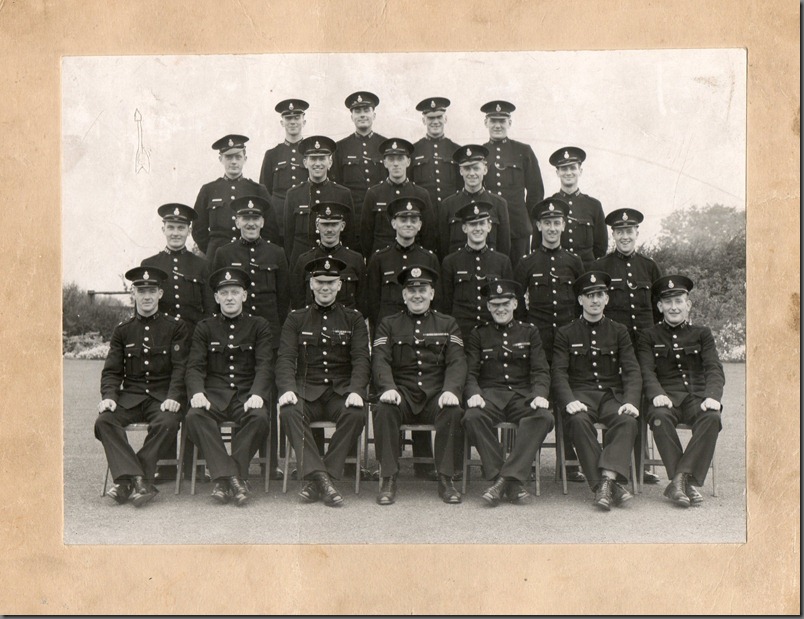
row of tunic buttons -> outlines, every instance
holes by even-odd
[[[604,388],[600,385],[598,373],[597,371],[593,371],[593,374],[597,383],[597,388],[601,390]],[[592,329],[591,335],[596,337],[596,331]],[[595,345],[597,340],[591,339],[591,345]],[[592,364],[593,368],[597,367],[596,361],[593,361]],[[596,357],[597,351],[592,350],[592,355]]]
[[[688,386],[688,382],[686,373],[682,367],[681,356],[679,352],[676,352],[675,356],[678,361],[677,366],[682,376],[683,380],[685,386]],[[678,343],[674,341],[673,345],[674,351],[678,351],[679,349]],[[672,337],[674,340],[677,339],[677,335],[673,333]]]

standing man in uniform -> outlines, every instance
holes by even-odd
[[[400,451],[400,425],[406,423],[431,423],[435,425],[435,453],[439,495],[445,503],[461,503],[461,496],[453,483],[455,454],[462,442],[460,395],[466,381],[466,360],[459,328],[455,319],[431,309],[438,273],[426,267],[412,267],[403,269],[398,279],[402,287],[406,310],[382,319],[377,328],[373,344],[372,374],[375,387],[380,394],[379,402],[374,412],[375,445],[381,466],[382,483],[377,502],[381,505],[394,504]]]
[[[334,156],[332,174],[333,180],[347,187],[351,191],[355,221],[360,223],[362,216],[362,208],[366,193],[369,188],[381,182],[387,176],[378,147],[387,138],[373,131],[373,124],[376,117],[375,109],[379,104],[379,98],[371,92],[359,91],[349,95],[344,102],[350,111],[352,120],[355,126],[355,132],[337,142],[337,149]],[[360,250],[361,245],[359,223],[356,223],[353,249]]]
[[[459,173],[463,180],[463,188],[443,201],[437,212],[439,241],[438,248],[439,256],[441,260],[464,245],[465,237],[462,228],[462,221],[454,215],[463,207],[470,203],[485,202],[491,205],[491,216],[492,230],[487,240],[489,246],[506,255],[510,255],[510,240],[511,234],[507,202],[501,197],[486,190],[483,186],[483,180],[489,170],[486,161],[488,149],[480,145],[470,144],[459,148],[453,154],[453,159],[459,167]]]
[[[422,213],[422,228],[420,232],[420,242],[424,248],[434,250],[437,240],[435,213],[430,202],[430,195],[425,189],[416,185],[408,180],[407,173],[413,151],[412,143],[400,138],[390,138],[382,143],[379,148],[383,158],[383,163],[388,171],[388,178],[368,190],[363,203],[360,239],[361,237],[363,255],[368,259],[377,251],[392,244],[394,235],[387,212],[387,206],[393,200],[399,198],[418,198],[424,206]]]
[[[335,202],[323,202],[312,206],[312,214],[319,237],[315,247],[300,256],[292,271],[290,288],[291,306],[295,309],[299,309],[312,302],[313,298],[312,291],[308,283],[309,273],[306,269],[306,265],[313,260],[320,258],[335,258],[347,265],[339,272],[340,288],[337,294],[337,301],[345,307],[364,312],[364,303],[366,268],[362,255],[345,247],[340,240],[346,226],[346,220],[351,211],[348,206]]]
[[[492,227],[490,212],[491,204],[483,202],[469,203],[455,214],[463,222],[462,227],[466,241],[464,246],[444,259],[441,268],[441,299],[440,306],[444,313],[454,317],[458,323],[465,341],[473,328],[491,320],[491,316],[481,291],[486,283],[498,279],[512,279],[512,269],[509,256],[496,251],[487,245],[487,239]]]
[[[224,176],[202,186],[194,206],[197,216],[192,232],[193,238],[210,263],[214,263],[215,254],[218,248],[238,238],[234,212],[231,207],[231,202],[241,196],[259,196],[268,200],[270,195],[265,187],[241,175],[247,158],[245,144],[249,138],[243,135],[229,134],[213,143],[212,148],[219,152],[219,158],[224,168]],[[280,242],[275,211],[270,209],[265,212],[266,224],[263,233],[264,238],[275,243]]]
[[[186,421],[190,439],[204,454],[215,485],[212,494],[213,499],[222,504],[232,500],[239,507],[248,501],[250,493],[247,483],[251,458],[264,443],[270,427],[268,415],[270,385],[273,379],[274,358],[270,325],[262,317],[245,314],[243,310],[251,280],[245,271],[237,268],[224,268],[214,272],[209,279],[222,313],[197,324],[187,365],[186,383],[191,399]],[[225,421],[233,421],[240,425],[231,440],[231,457],[227,452],[218,424]]]
[[[303,156],[303,162],[309,177],[303,182],[289,190],[285,200],[285,250],[290,268],[294,268],[300,256],[314,247],[314,227],[310,212],[313,206],[326,202],[336,202],[347,206],[351,210],[345,221],[346,231],[344,242],[348,247],[353,246],[352,231],[358,222],[352,215],[353,206],[350,190],[329,179],[328,174],[333,162],[332,155],[336,148],[335,142],[326,136],[317,135],[306,138],[299,145],[299,150]]]
[[[491,101],[481,107],[481,112],[486,114],[485,124],[489,132],[490,140],[484,145],[489,151],[489,158],[492,168],[486,183],[489,190],[503,197],[507,202],[511,227],[511,247],[510,256],[513,266],[528,253],[532,228],[529,216],[529,209],[544,198],[544,188],[539,163],[532,148],[528,145],[508,138],[508,132],[511,126],[511,113],[516,109],[513,104],[505,101]]]
[[[657,306],[663,317],[662,323],[638,332],[638,356],[643,378],[644,391],[649,401],[647,412],[647,424],[651,429],[663,463],[671,480],[663,495],[682,507],[701,505],[703,497],[695,486],[702,486],[713,458],[718,435],[722,427],[721,416],[722,407],[721,402],[725,378],[712,335],[708,327],[689,325],[688,320],[691,304],[688,293],[693,287],[693,281],[681,274],[659,278],[653,285],[653,293],[659,299]],[[676,430],[678,422],[692,425],[692,436],[686,448],[682,449]]]
[[[310,104],[300,99],[286,99],[276,104],[275,109],[281,116],[280,123],[286,133],[283,141],[265,152],[260,174],[259,181],[269,192],[273,209],[276,214],[279,226],[280,245],[284,243],[284,203],[287,192],[290,188],[304,180],[304,172],[302,168],[302,157],[297,147],[303,138],[302,132],[306,123],[305,114]]]
[[[525,487],[537,452],[554,425],[552,413],[549,409],[550,372],[541,344],[538,329],[533,325],[515,320],[514,313],[521,293],[517,281],[498,280],[484,285],[482,292],[493,320],[474,329],[469,336],[466,347],[468,373],[464,395],[467,407],[463,422],[464,429],[480,454],[485,478],[494,482],[481,496],[493,508],[505,497],[514,503],[525,504],[531,499]],[[518,424],[514,448],[506,459],[494,426],[502,421]]]
[[[321,497],[326,505],[335,507],[343,504],[343,498],[331,482],[343,476],[345,458],[354,447],[365,425],[364,403],[370,377],[370,366],[367,329],[361,313],[337,303],[336,297],[341,286],[340,274],[347,265],[338,259],[324,257],[312,260],[305,265],[315,302],[302,309],[291,312],[283,327],[276,369],[281,422],[302,464],[302,478],[309,480],[299,495],[307,502],[315,502]],[[309,424],[320,420],[336,422],[336,426],[326,456],[322,458]]]
[[[552,389],[560,411],[570,416],[571,435],[583,470],[590,486],[595,492],[594,505],[608,512],[612,504],[620,506],[634,497],[618,481],[629,479],[630,461],[638,431],[637,421],[642,385],[640,370],[627,329],[622,325],[604,316],[610,279],[605,272],[591,271],[582,275],[573,285],[583,310],[582,316],[556,332],[552,370]],[[599,444],[595,427],[597,421],[608,426],[603,449]]]
[[[119,504],[130,501],[138,508],[153,499],[157,491],[152,485],[159,456],[175,440],[186,398],[184,379],[187,350],[187,327],[183,321],[160,312],[158,304],[168,274],[155,267],[136,267],[124,274],[131,283],[135,307],[134,316],[114,329],[101,377],[101,398],[94,427],[95,437],[102,443],[115,486],[107,493]],[[135,454],[128,441],[124,427],[134,422],[146,422],[150,425],[142,448]]]
[[[549,158],[550,164],[556,167],[556,172],[562,187],[553,197],[561,199],[568,204],[566,232],[562,238],[562,246],[576,254],[582,259],[585,270],[590,270],[595,259],[603,257],[607,253],[608,239],[602,206],[598,200],[580,192],[578,185],[582,170],[582,164],[587,154],[580,148],[568,146],[554,152]]]
[[[414,157],[412,164],[411,176],[413,183],[427,190],[430,196],[430,201],[436,213],[440,210],[442,200],[459,190],[462,184],[457,166],[452,157],[459,145],[445,136],[445,126],[447,122],[446,110],[450,104],[450,100],[442,97],[433,97],[420,101],[415,109],[422,113],[422,121],[426,129],[426,135],[413,145]]]

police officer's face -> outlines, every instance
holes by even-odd
[[[389,178],[394,181],[399,182],[405,179],[407,174],[407,169],[410,164],[410,159],[406,155],[396,154],[391,155],[386,155],[383,160],[384,165],[389,173]]]
[[[231,178],[235,178],[241,175],[245,161],[247,160],[245,150],[228,153],[219,156],[219,160],[223,163],[225,174]]]
[[[443,112],[435,112],[433,113],[429,113],[423,116],[422,121],[426,128],[427,135],[432,138],[439,138],[444,135],[445,127],[447,120],[446,114]]]
[[[487,173],[488,169],[485,161],[478,161],[470,164],[459,166],[460,173],[463,178],[466,189],[474,193],[481,188],[483,179]]]
[[[511,117],[487,117],[485,120],[485,125],[488,129],[490,138],[494,140],[500,140],[506,138],[511,124]]]
[[[635,245],[638,235],[638,226],[627,226],[629,227],[613,228],[612,233],[616,246],[617,250],[624,254],[629,255],[635,250]]]
[[[153,315],[158,309],[158,302],[162,297],[163,293],[162,289],[157,286],[139,286],[133,288],[132,292],[137,312],[140,315],[146,317]]]
[[[487,307],[495,323],[504,325],[511,321],[515,310],[518,306],[517,300],[512,298],[504,298],[502,299],[495,299],[487,301]]]
[[[303,127],[306,123],[306,121],[303,114],[289,114],[282,117],[280,124],[284,128],[287,138],[294,139],[301,135]]]
[[[565,228],[565,222],[563,217],[548,217],[536,221],[537,228],[541,234],[543,244],[547,247],[556,247],[560,244],[561,236]]]
[[[236,218],[236,226],[241,232],[241,237],[248,241],[253,241],[260,237],[261,230],[264,225],[264,218],[259,215],[238,215]]]
[[[391,221],[392,228],[396,231],[397,238],[404,240],[411,240],[415,238],[422,226],[422,221],[420,215],[407,215],[404,214],[394,217]]]
[[[371,129],[376,116],[374,109],[370,106],[359,106],[351,109],[351,116],[357,132],[368,133]]]
[[[584,318],[594,321],[600,318],[603,314],[606,305],[609,299],[608,295],[605,291],[600,290],[578,295],[578,301],[582,307]]]
[[[581,166],[577,163],[573,163],[561,166],[556,168],[556,173],[560,180],[561,185],[563,189],[574,191],[578,184],[582,171]]]
[[[492,228],[490,218],[487,218],[479,220],[466,222],[462,224],[462,230],[467,236],[467,240],[470,246],[479,248],[485,246],[487,238]]]
[[[342,283],[339,278],[321,277],[314,277],[310,279],[310,286],[317,304],[324,306],[331,305],[336,299],[339,290],[341,289]]]
[[[214,295],[216,302],[220,305],[222,313],[226,316],[231,317],[237,316],[241,313],[243,305],[247,298],[247,294],[245,290],[238,285],[232,285],[228,286],[223,286],[216,291]]]
[[[342,232],[345,228],[345,221],[322,221],[318,220],[316,224],[322,244],[328,247],[332,247],[338,243]]]
[[[430,284],[424,283],[403,287],[403,299],[409,311],[414,314],[422,314],[428,310],[434,297],[434,289]]]
[[[172,222],[168,221],[163,223],[162,230],[167,242],[167,247],[172,250],[178,250],[184,248],[190,229],[188,224],[177,222]]]
[[[303,161],[304,165],[308,171],[310,179],[314,182],[320,182],[327,178],[328,172],[332,165],[332,158],[330,155],[320,154],[312,154],[304,157]]]
[[[659,312],[663,314],[665,320],[669,325],[673,326],[681,324],[688,319],[689,314],[691,307],[691,302],[686,292],[682,294],[660,298],[657,304]]]

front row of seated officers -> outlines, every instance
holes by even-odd
[[[554,425],[551,403],[560,419],[567,415],[570,435],[598,508],[606,511],[633,498],[626,488],[643,392],[648,402],[645,413],[670,480],[664,494],[677,506],[699,505],[703,499],[696,487],[704,483],[721,426],[720,413],[724,376],[709,329],[689,324],[691,280],[683,275],[660,277],[652,287],[662,322],[639,332],[636,356],[628,328],[604,315],[612,278],[603,271],[589,271],[576,278],[572,284],[582,315],[554,333],[552,368],[548,364],[537,326],[514,319],[521,293],[519,283],[504,278],[487,282],[481,290],[491,320],[471,330],[465,342],[456,318],[432,309],[439,273],[426,265],[405,266],[397,276],[405,309],[382,318],[375,327],[370,351],[366,323],[359,312],[336,301],[347,264],[335,258],[321,257],[305,265],[314,302],[290,313],[280,329],[278,350],[270,322],[247,311],[254,280],[246,268],[230,266],[215,270],[208,280],[221,313],[198,322],[190,339],[186,322],[159,311],[159,302],[171,285],[170,275],[158,267],[142,266],[129,270],[136,310],[133,317],[115,328],[103,372],[95,433],[103,445],[115,484],[111,494],[117,502],[143,506],[155,497],[153,482],[157,458],[175,437],[188,399],[185,421],[190,440],[204,452],[214,484],[213,500],[243,506],[249,499],[249,462],[268,437],[273,409],[272,384],[275,380],[281,424],[301,458],[302,500],[339,507],[344,501],[334,483],[343,477],[345,459],[364,427],[369,383],[378,398],[372,409],[375,445],[382,483],[376,502],[385,506],[396,502],[401,423],[431,423],[436,427],[434,452],[440,499],[453,505],[463,500],[452,480],[461,462],[464,431],[479,451],[488,485],[481,498],[492,507],[504,501],[520,504],[532,500],[526,486],[535,454]],[[321,454],[308,425],[317,419],[337,423],[326,454]],[[513,451],[505,457],[493,425],[505,420],[519,425]],[[125,426],[137,420],[150,424],[142,449],[135,453],[126,439]],[[228,454],[217,424],[234,420],[239,426]],[[683,450],[674,426],[689,423],[694,436]],[[604,447],[598,444],[595,421],[608,426]]]

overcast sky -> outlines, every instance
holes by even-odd
[[[257,181],[264,151],[284,138],[273,105],[285,98],[302,98],[310,103],[304,135],[323,134],[338,140],[354,130],[343,99],[355,90],[369,90],[381,97],[374,129],[385,136],[418,140],[425,132],[415,105],[426,97],[445,96],[453,102],[448,111],[447,135],[458,143],[484,143],[488,138],[479,106],[492,99],[506,99],[517,105],[509,137],[531,144],[539,160],[548,196],[560,187],[548,157],[554,150],[569,145],[582,147],[587,153],[580,189],[601,200],[605,212],[631,206],[646,214],[639,241],[647,241],[657,233],[662,216],[686,206],[718,203],[745,209],[746,60],[744,50],[659,50],[653,51],[256,55],[240,56],[73,57],[62,60],[62,167],[63,279],[97,291],[122,289],[121,274],[164,247],[156,207],[170,201],[193,205],[201,185],[222,175],[222,167],[210,144],[228,132],[249,135],[245,175]],[[135,112],[141,113],[142,148],[147,152],[148,171],[135,171],[139,141]]]

